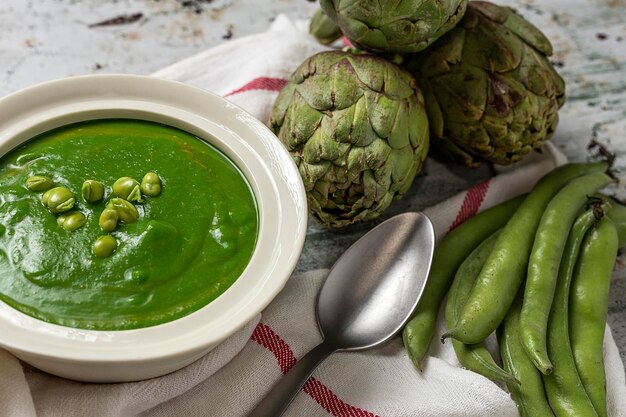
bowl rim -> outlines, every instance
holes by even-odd
[[[98,74],[71,77],[50,81],[25,88],[0,99],[0,157],[36,135],[60,126],[86,120],[120,118],[135,118],[164,123],[187,131],[212,144],[228,156],[243,173],[254,192],[259,214],[259,232],[252,258],[245,270],[232,286],[206,306],[184,317],[155,326],[129,330],[85,330],[51,324],[28,316],[0,301],[0,346],[15,353],[46,357],[69,362],[93,362],[148,361],[193,354],[213,347],[254,319],[279,293],[294,270],[305,240],[307,223],[306,193],[297,167],[290,154],[268,127],[238,106],[211,92],[179,82],[148,76],[121,74]]]

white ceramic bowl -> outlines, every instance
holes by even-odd
[[[189,315],[171,322],[142,329],[119,331],[90,331],[49,324],[21,313],[0,302],[0,345],[24,361],[47,372],[72,379],[97,382],[115,382],[145,379],[175,371],[201,357],[256,316],[280,291],[293,270],[300,254],[305,237],[307,214],[305,192],[297,169],[288,153],[268,128],[249,114],[219,96],[184,84],[149,77],[125,75],[96,75],[69,78],[37,85],[0,99],[0,156],[37,135],[60,126],[87,120],[110,118],[130,118],[158,122],[185,130],[211,143],[227,155],[240,168],[252,187],[259,209],[259,231],[257,244],[250,262],[240,277],[229,289],[208,305]]]

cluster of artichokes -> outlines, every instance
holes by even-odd
[[[321,10],[312,18],[311,31],[323,44],[330,44],[343,34],[358,50],[322,52],[307,59],[295,72],[275,102],[269,124],[294,157],[306,185],[310,213],[328,227],[343,227],[356,221],[376,218],[396,199],[404,195],[421,169],[430,145],[471,168],[484,161],[505,165],[517,161],[550,138],[558,122],[558,110],[564,102],[564,82],[546,58],[552,54],[551,43],[539,30],[511,9],[483,1],[449,0],[320,0]]]

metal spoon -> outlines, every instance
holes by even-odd
[[[430,268],[435,242],[433,226],[427,217],[420,213],[404,213],[391,218],[374,228],[352,245],[335,263],[319,293],[317,303],[317,319],[324,341],[308,353],[279,381],[248,417],[280,417],[317,366],[332,353],[339,350],[346,351],[367,349],[387,341],[400,331],[410,316],[420,298]]]

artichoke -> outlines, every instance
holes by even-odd
[[[321,44],[328,45],[341,37],[341,31],[334,21],[329,18],[321,9],[318,9],[312,19],[309,27],[309,31]]]
[[[548,39],[535,27],[511,9],[479,0],[468,3],[467,12],[457,27],[445,35],[432,47],[410,58],[407,65],[416,76],[419,85],[423,88],[430,125],[432,145],[469,166],[475,166],[484,160],[499,164],[507,164],[517,161],[534,149],[538,149],[552,136],[558,121],[558,110],[564,102],[564,82],[546,58],[552,54],[552,47]]]
[[[467,0],[320,0],[320,4],[325,13],[337,24],[343,33],[353,44],[361,49],[380,52],[412,53],[421,51],[445,33],[454,27],[465,12]]]
[[[306,189],[309,209],[312,215],[325,225],[333,227],[342,227],[360,220],[372,219],[378,216],[391,204],[392,200],[405,194],[422,166],[428,150],[428,123],[422,95],[413,78],[407,71],[380,57],[372,55],[356,55],[339,51],[327,51],[310,57],[294,73],[277,98],[271,114],[270,126],[291,153],[298,167]]]

